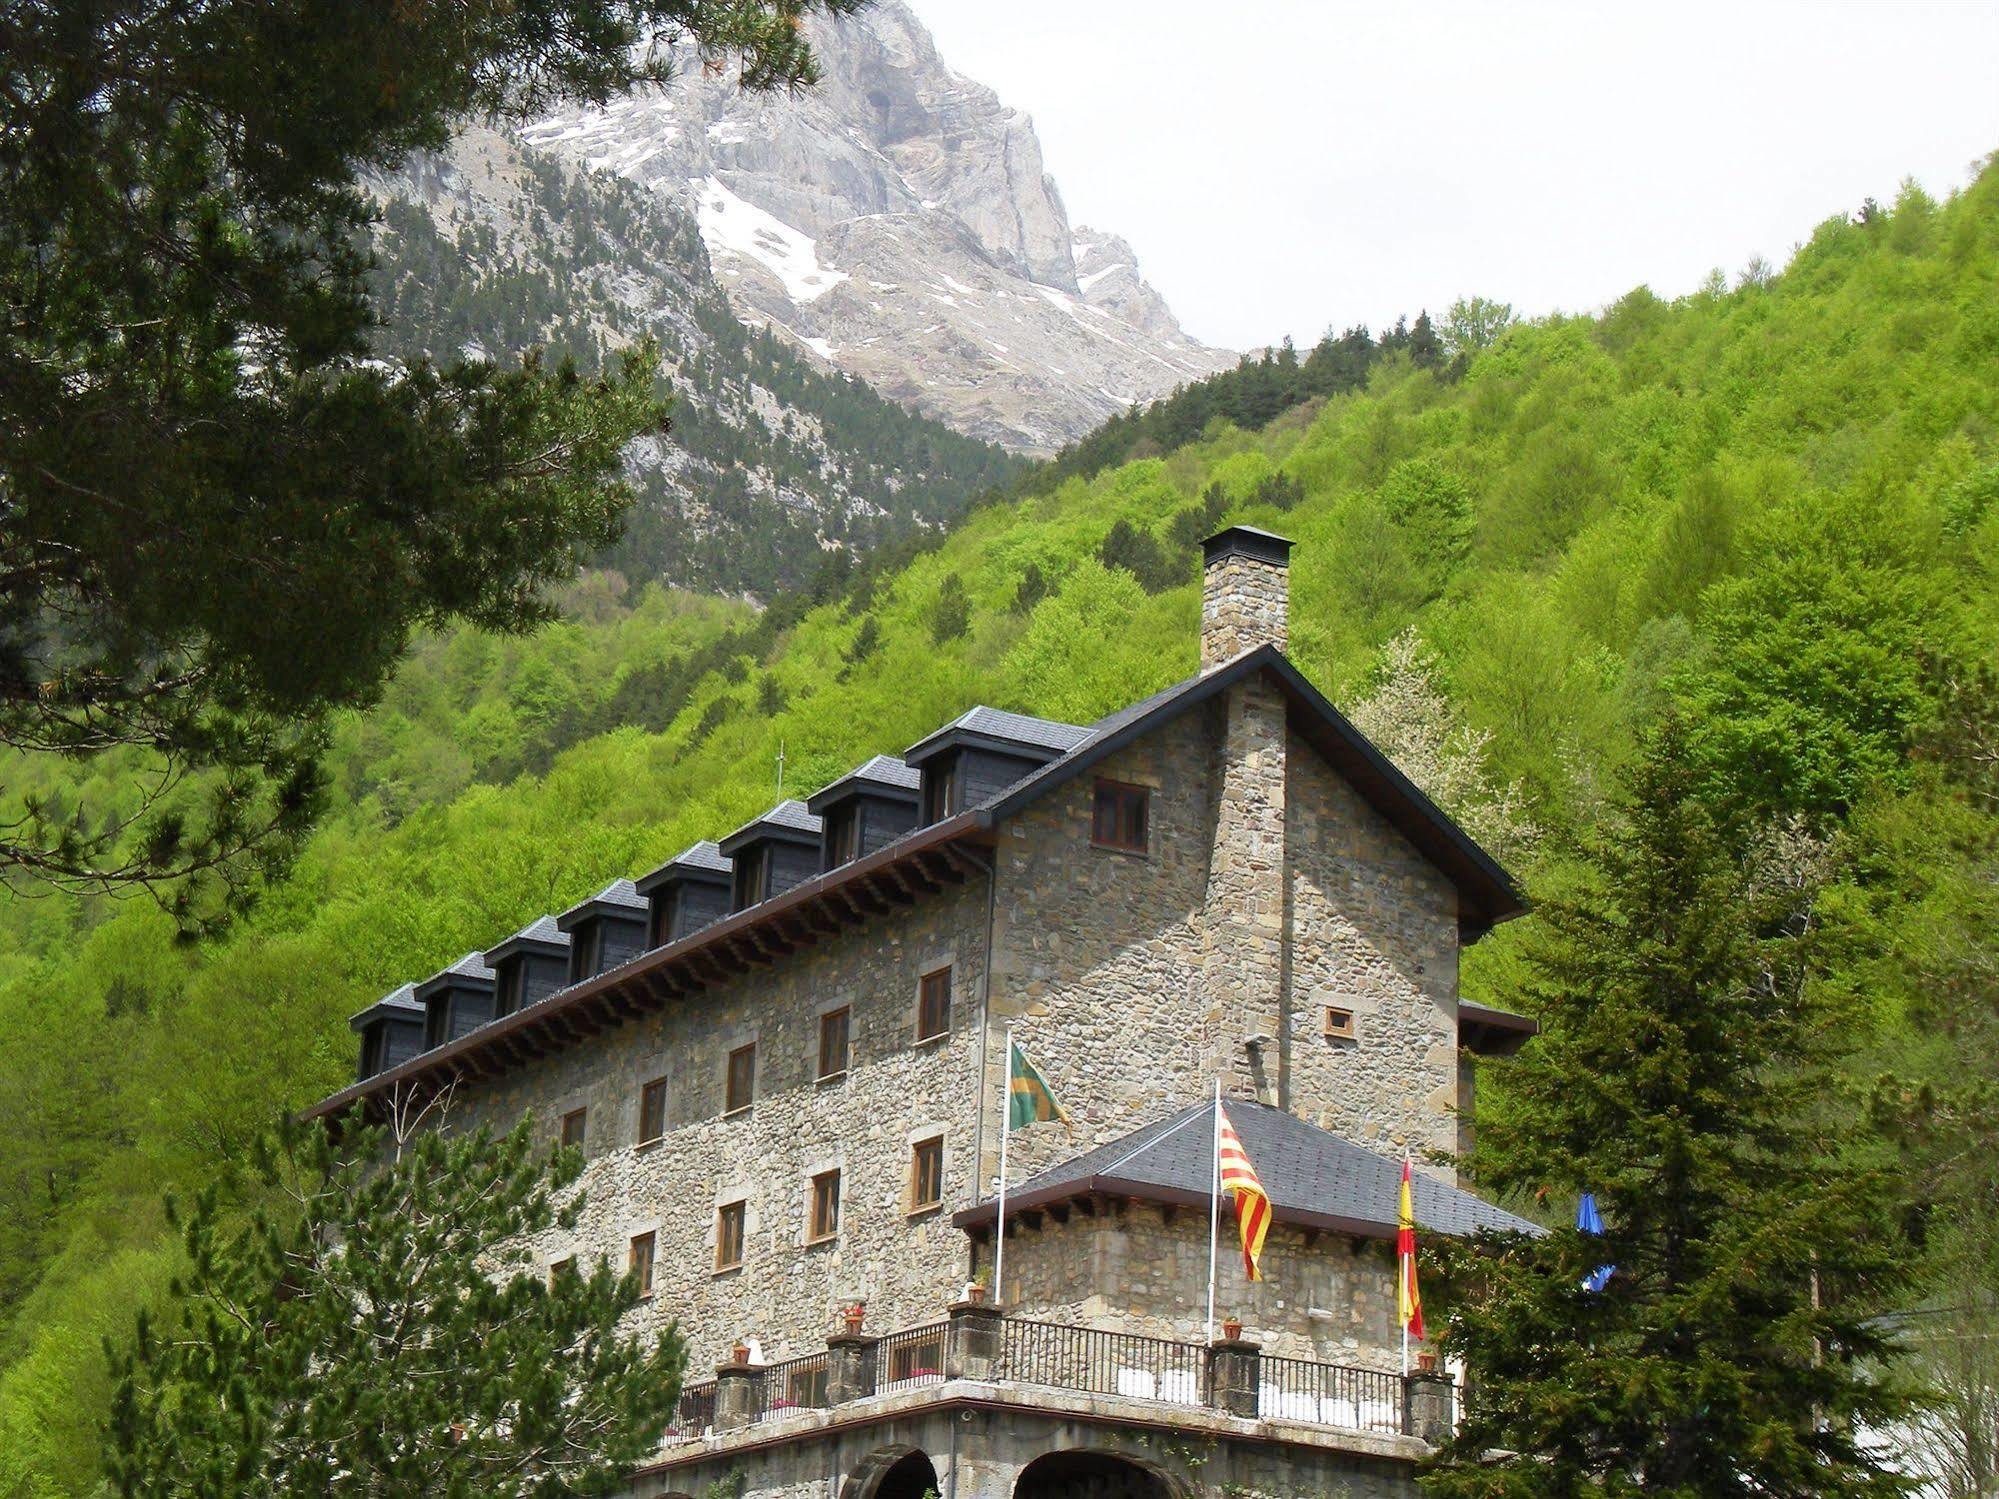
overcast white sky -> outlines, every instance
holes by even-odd
[[[1598,307],[1643,282],[1667,297],[1690,290],[1716,265],[1733,274],[1755,253],[1780,264],[1817,223],[1872,196],[1890,200],[1906,175],[1940,196],[1968,181],[1972,162],[1999,147],[1999,4],[1712,4],[1350,3],[1283,0],[911,0],[952,66],[1030,112],[1072,219],[1130,239],[1145,273],[1197,337],[1238,349],[1362,321],[1374,326],[1472,292],[1510,301],[1524,314]]]

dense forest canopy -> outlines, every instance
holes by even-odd
[[[1856,1070],[1975,1133],[1994,1054],[1990,955],[1999,925],[1999,809],[1992,658],[1999,631],[1999,169],[1942,204],[1910,186],[1889,211],[1825,222],[1780,274],[1761,267],[1670,302],[1639,288],[1599,314],[1515,324],[1454,365],[1400,348],[1370,355],[1363,379],[1273,412],[1256,431],[1217,416],[1176,444],[975,512],[939,543],[820,584],[763,613],[598,576],[565,595],[566,621],[526,640],[455,631],[426,641],[377,709],[342,720],[329,757],[335,809],[287,878],[227,940],[185,949],[155,909],[103,899],[0,907],[0,1287],[0,1493],[88,1493],[108,1380],[97,1336],[122,1332],[170,1272],[158,1191],[200,1182],[280,1109],[312,1100],[352,1074],[347,1016],[380,994],[768,806],[780,749],[793,795],[880,751],[897,751],[974,701],[1078,720],[1116,708],[1193,670],[1197,649],[1193,538],[1222,519],[1262,525],[1294,537],[1292,655],[1514,860],[1532,891],[1559,888],[1615,774],[1665,708],[1687,709],[1689,782],[1733,837],[1786,838],[1828,870],[1829,1000],[1866,1041]],[[1921,1200],[1976,1201],[1988,1153],[1923,1144],[1907,1170]],[[1466,996],[1520,1004],[1519,922],[1467,954]],[[1957,1211],[1936,1215],[1927,1250],[1992,1285],[1998,1238]]]

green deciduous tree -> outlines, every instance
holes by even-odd
[[[370,701],[415,629],[453,618],[518,630],[546,617],[540,590],[617,536],[625,501],[617,459],[626,439],[663,419],[650,350],[637,348],[601,380],[583,381],[566,363],[386,368],[368,358],[375,325],[363,239],[373,213],[359,179],[442,143],[466,114],[519,114],[664,78],[677,40],[736,55],[746,87],[775,88],[815,76],[798,20],[808,9],[850,10],[857,0],[559,0],[358,8],[339,0],[295,0],[249,8],[206,0],[29,1],[0,11],[0,742],[31,754],[124,757],[131,795],[97,807],[19,796],[0,830],[0,873],[93,890],[209,876],[170,896],[184,920],[210,917],[301,832],[315,807],[321,720],[331,708]]]
[[[1864,1112],[1840,1100],[1833,1066],[1843,1026],[1812,984],[1816,845],[1778,839],[1745,867],[1695,795],[1698,783],[1677,725],[1666,724],[1635,770],[1617,820],[1599,837],[1575,886],[1543,904],[1522,998],[1543,1023],[1543,1035],[1505,1070],[1506,1109],[1481,1125],[1470,1166],[1484,1189],[1549,1195],[1557,1213],[1593,1189],[1609,1226],[1606,1235],[1501,1236],[1448,1251],[1447,1353],[1465,1359],[1476,1387],[1462,1424],[1423,1479],[1428,1492],[1451,1499],[1569,1499],[1573,1496],[1862,1496],[1902,1492],[1875,1441],[1905,1407],[1880,1376],[1890,1337],[1871,1317],[1909,1286],[1907,1249],[1894,1238],[1898,1201],[1893,1178],[1858,1157]],[[1605,1263],[1616,1268],[1602,1292],[1586,1291],[1583,1278]]]
[[[658,1445],[675,1405],[684,1357],[676,1334],[645,1338],[620,1331],[620,1319],[639,1302],[638,1283],[607,1268],[534,1273],[525,1236],[577,1223],[579,1153],[543,1154],[526,1122],[504,1135],[352,1129],[336,1143],[321,1129],[291,1126],[260,1144],[250,1170],[264,1204],[243,1220],[228,1211],[216,1186],[203,1191],[181,1229],[187,1265],[164,1317],[141,1321],[132,1345],[116,1352],[108,1473],[118,1493],[154,1499],[292,1494],[339,1496],[548,1496],[605,1493]]]

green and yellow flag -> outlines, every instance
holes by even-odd
[[[1041,1074],[1028,1059],[1017,1042],[1010,1042],[1008,1089],[1008,1130],[1016,1129],[1030,1124],[1058,1120],[1067,1123],[1068,1117]]]

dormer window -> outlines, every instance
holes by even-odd
[[[634,887],[638,896],[647,902],[646,947],[659,948],[678,942],[728,915],[733,905],[732,861],[723,856],[715,843],[703,839],[641,878]]]
[[[876,756],[816,793],[807,804],[808,811],[821,819],[823,832],[818,869],[829,872],[868,856],[913,831],[919,821],[920,772],[893,756]]]
[[[518,958],[499,964],[497,970],[495,1016],[509,1015],[521,1009],[525,980],[524,963]]]
[[[649,902],[640,896],[630,880],[619,880],[557,917],[557,924],[570,938],[569,983],[580,983],[626,964],[644,952],[650,913]]]
[[[732,909],[740,911],[774,898],[820,873],[823,822],[798,800],[786,800],[724,838],[717,847],[720,854],[733,861]]]
[[[738,852],[735,858],[735,907],[740,910],[759,903],[767,898],[769,882],[770,852],[766,846],[752,845]]]
[[[573,932],[571,980],[576,983],[594,976],[603,970],[603,930],[601,922],[591,921],[583,924]]]
[[[924,796],[924,818],[927,824],[940,821],[954,813],[957,809],[960,769],[957,756],[952,756],[945,759],[925,776],[923,792]]]
[[[829,817],[826,830],[827,868],[836,868],[859,858],[860,826],[860,810],[856,807],[847,807]]]

